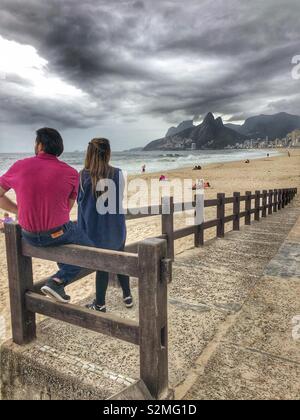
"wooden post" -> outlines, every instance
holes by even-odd
[[[281,208],[283,209],[285,208],[286,196],[286,191],[284,188],[282,191],[282,201]]]
[[[233,196],[234,196],[233,212],[234,216],[233,225],[233,230],[236,231],[240,230],[240,192],[234,192]]]
[[[278,198],[278,191],[276,188],[274,191],[274,197],[273,210],[275,214],[277,212],[278,204],[277,205]]]
[[[252,193],[251,191],[247,191],[246,194],[245,211],[246,211],[245,224],[246,225],[251,225],[251,197]]]
[[[263,218],[267,217],[267,191],[265,190],[263,190],[263,196],[262,205],[263,209],[262,212],[262,216]]]
[[[273,194],[274,194],[273,190],[269,190],[269,206],[268,211],[269,215],[272,215],[273,211]]]
[[[10,224],[5,224],[6,246],[9,284],[12,330],[13,342],[19,345],[27,344],[34,340],[36,336],[36,319],[35,314],[26,309],[25,296],[26,292],[33,289],[32,258],[22,256],[21,229],[20,225]]]
[[[159,239],[149,239],[144,241],[140,244],[138,249],[140,274],[139,285],[140,341],[140,369],[141,377],[151,394],[155,399],[159,399],[167,395],[169,389],[168,378],[168,313],[167,309],[168,305],[167,280],[162,274],[162,261],[167,255],[167,241]]]
[[[282,196],[282,191],[280,188],[278,191],[278,210],[281,210],[282,206],[281,204]]]
[[[261,203],[260,196],[260,191],[256,190],[255,195],[255,219],[256,221],[260,221],[260,201]]]
[[[219,193],[217,196],[218,201],[217,210],[217,219],[219,219],[217,227],[217,237],[220,238],[224,237],[225,235],[225,220],[224,222],[225,216],[225,194],[223,193]]]
[[[166,196],[162,198],[162,234],[167,236],[167,255],[173,262],[175,257],[174,234],[174,198]]]
[[[195,236],[195,240],[194,245],[196,248],[202,247],[204,244],[204,231],[203,224],[196,226]]]
[[[202,197],[204,201],[204,195],[200,194],[195,194],[195,200],[194,198],[196,208],[195,211],[195,215],[196,227],[195,231],[194,244],[196,248],[200,247],[204,245],[204,229],[203,225],[204,221],[203,219],[201,224],[198,223],[197,218],[198,214],[197,213],[197,206],[203,206],[203,211],[204,209],[204,203],[202,203]]]

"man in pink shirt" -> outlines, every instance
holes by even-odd
[[[44,128],[37,131],[35,150],[35,157],[17,161],[0,179],[0,207],[8,212],[17,214],[24,239],[32,245],[41,247],[56,246],[66,244],[75,244],[89,246],[94,245],[78,228],[76,224],[70,221],[70,212],[77,198],[79,180],[79,176],[76,170],[58,159],[64,151],[63,141],[61,136],[55,129]],[[47,285],[41,289],[43,293],[63,303],[68,303],[70,299],[65,293],[64,287],[80,272],[81,268],[59,263],[59,271],[55,275],[48,279]],[[11,188],[16,192],[17,204],[12,201],[6,194]]]

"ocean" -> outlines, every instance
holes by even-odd
[[[164,152],[160,151],[150,152],[113,152],[112,157],[112,164],[122,169],[131,175],[141,173],[142,166],[146,165],[146,173],[160,172],[163,174],[165,171],[198,165],[203,166],[212,163],[219,163],[233,161],[239,161],[247,159],[257,159],[266,156],[266,150],[203,150],[199,151],[176,151]],[[0,153],[0,175],[6,172],[11,165],[18,160],[32,155],[23,153],[17,154],[6,154]],[[79,171],[82,170],[85,154],[82,152],[66,153],[60,158]],[[280,152],[269,150],[270,156],[278,155]]]

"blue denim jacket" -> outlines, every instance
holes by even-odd
[[[126,225],[125,216],[122,211],[123,191],[123,175],[120,169],[114,168],[113,174],[111,177],[115,184],[116,202],[116,214],[100,214],[97,210],[97,200],[102,198],[96,197],[93,191],[91,178],[88,171],[85,170],[81,172],[81,185],[79,189],[78,202],[78,227],[86,233],[90,240],[92,240],[96,247],[104,249],[118,250],[122,250],[126,241]]]

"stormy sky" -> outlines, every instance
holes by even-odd
[[[67,150],[84,149],[87,142],[94,136],[105,136],[111,139],[115,151],[144,145],[151,140],[162,137],[170,126],[192,118],[199,122],[209,110],[227,121],[239,122],[250,116],[262,113],[270,114],[283,111],[300,115],[300,81],[292,78],[292,58],[300,53],[299,0],[255,0],[251,1],[241,0],[68,0],[0,0],[0,152],[13,151],[31,151],[35,130],[42,126],[52,126],[60,129],[66,142]]]

